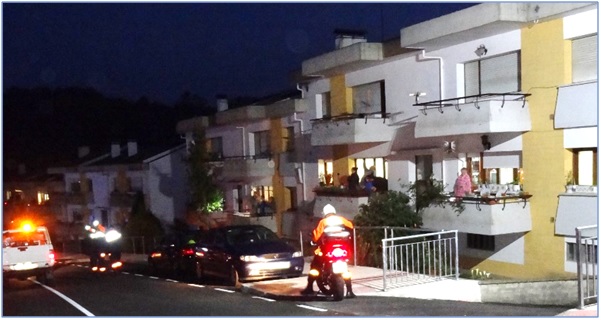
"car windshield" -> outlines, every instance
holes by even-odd
[[[32,246],[35,245],[45,245],[47,241],[44,233],[40,231],[35,231],[31,232],[3,232],[3,248],[6,247]]]
[[[278,236],[272,231],[266,228],[232,228],[234,229],[227,230],[226,237],[228,244],[235,246],[240,245],[247,245],[261,242],[279,240]]]

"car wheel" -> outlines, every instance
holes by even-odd
[[[230,268],[229,285],[236,286],[234,287],[239,287],[240,285],[239,276],[238,272],[234,266],[232,265]]]
[[[40,282],[48,286],[54,286],[55,284],[54,278],[53,271],[49,269],[49,270],[44,271],[44,272],[41,276]]]
[[[200,262],[196,262],[195,267],[195,273],[196,281],[201,282],[203,281],[205,277],[203,268],[201,263]]]
[[[149,261],[148,269],[149,275],[153,276],[157,276],[158,274],[158,270],[157,266],[155,262]]]

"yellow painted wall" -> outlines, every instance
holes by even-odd
[[[270,135],[273,158],[274,163],[275,161],[274,173],[272,180],[273,194],[276,205],[275,212],[276,210],[276,218],[277,234],[282,237],[282,217],[283,213],[286,208],[286,190],[283,179],[279,171],[280,163],[280,155],[284,150],[283,127],[280,118],[270,119]]]
[[[564,266],[564,256],[565,244],[563,238],[555,236],[555,219],[558,202],[557,195],[564,191],[564,186],[568,153],[563,146],[563,131],[553,129],[553,115],[555,111],[557,92],[557,86],[570,82],[571,72],[571,43],[563,39],[563,22],[561,18],[522,29],[522,91],[533,95],[527,98],[532,122],[532,130],[523,135],[523,153],[524,189],[532,194],[531,203],[532,230],[525,235],[525,263],[523,267],[508,266],[512,275],[527,278],[565,277]]]
[[[352,102],[352,89],[346,87],[345,79],[345,75],[333,76],[335,77],[330,78],[330,95],[332,112],[332,116],[340,115],[346,113],[353,113]]]

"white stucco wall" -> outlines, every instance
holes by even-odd
[[[185,215],[185,208],[187,199],[186,176],[186,164],[182,160],[185,155],[185,147],[179,150],[152,158],[147,163],[149,168],[145,172],[145,180],[144,187],[150,201],[149,205],[150,211],[165,224],[172,224],[175,218],[183,219]]]

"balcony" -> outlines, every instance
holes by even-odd
[[[462,202],[465,209],[459,213],[455,211],[451,203],[438,207],[431,207],[424,209],[423,216],[423,227],[428,229],[449,230],[458,230],[459,232],[486,235],[497,235],[531,231],[532,227],[530,204],[528,200],[529,196],[506,196],[495,198],[469,197],[463,198]]]
[[[270,157],[252,156],[243,156],[241,157],[230,157],[224,158],[224,164],[221,176],[226,180],[236,180],[245,181],[249,179],[271,177],[275,174],[275,162]]]
[[[374,43],[360,42],[342,48],[307,60],[302,62],[302,76],[311,76],[318,75],[329,76],[341,73],[352,71],[375,61],[381,61],[383,58],[383,47],[381,43]]]
[[[359,213],[359,207],[363,204],[367,205],[369,197],[365,191],[361,190],[351,193],[347,190],[332,186],[325,187],[319,187],[313,190],[316,194],[315,198],[314,213],[315,216],[321,216],[323,207],[327,204],[331,204],[336,208],[337,214],[351,220]]]
[[[385,142],[392,141],[396,133],[397,127],[389,125],[390,121],[387,114],[377,113],[370,114],[347,114],[329,118],[317,119],[312,120],[311,146],[320,146],[343,145],[358,143]]]
[[[420,108],[416,122],[415,133],[416,138],[427,137],[437,137],[454,135],[517,132],[525,132],[531,130],[531,122],[528,104],[525,98],[531,94],[513,93],[496,93],[440,100],[414,104]]]
[[[596,80],[591,82],[573,84],[559,87],[557,101],[554,116],[554,127],[557,129],[580,128],[587,127],[597,127],[598,111],[598,84]]]
[[[567,188],[566,193],[559,194],[559,199],[557,211],[557,215],[555,221],[555,233],[559,235],[571,236],[575,236],[575,228],[583,226],[598,225],[598,203],[597,186],[582,186],[578,185]]]

